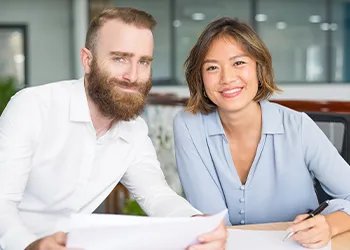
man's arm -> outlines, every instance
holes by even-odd
[[[19,216],[17,207],[21,201],[28,177],[30,171],[31,159],[33,153],[34,141],[33,139],[37,133],[38,126],[37,125],[39,117],[36,117],[35,106],[33,103],[35,102],[26,91],[22,91],[12,98],[0,118],[0,241],[1,247],[5,250],[22,250],[32,242],[36,240],[37,236],[30,232],[24,225]]]
[[[138,155],[135,155],[135,160],[124,175],[121,181],[124,186],[128,189],[145,212],[151,216],[191,216],[196,214],[200,214],[200,212],[192,207],[185,199],[178,195],[170,188],[166,181],[158,160],[156,154],[154,147],[149,137],[145,137],[144,141],[140,145],[137,151],[133,151]]]
[[[152,216],[192,216],[201,213],[191,206],[186,200],[175,193],[167,184],[157,159],[155,150],[151,141],[147,136],[135,153],[135,160],[122,178],[122,182],[129,190],[146,213]],[[207,249],[209,250],[224,249],[227,237],[227,232],[223,221],[218,228],[211,232],[199,236],[198,241],[202,244],[190,246],[189,249]]]

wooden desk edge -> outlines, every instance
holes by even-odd
[[[228,227],[228,229],[232,229],[261,230],[278,230],[276,231],[282,230],[286,230],[291,223],[289,222],[279,222],[277,223],[257,224],[240,225],[236,226],[232,226]],[[332,250],[350,250],[350,232],[348,232],[335,236],[332,240]]]

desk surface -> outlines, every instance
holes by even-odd
[[[259,230],[286,230],[290,224],[291,223],[271,223],[267,224],[255,224],[239,226],[234,226],[228,228],[236,229],[240,229]],[[332,239],[332,250],[349,250],[350,248],[350,232],[347,232],[340,235],[336,236]]]

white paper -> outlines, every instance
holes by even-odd
[[[251,230],[247,230],[229,229],[229,236],[226,250],[250,250],[254,249],[265,250],[305,250],[305,248],[293,241],[289,240],[283,241],[284,237],[289,233],[285,231],[267,231]],[[325,247],[318,249],[320,250],[331,250],[331,242]]]
[[[212,216],[200,217],[183,217],[179,218],[169,217],[166,218],[118,215],[104,215],[100,214],[84,215],[75,215],[67,222],[61,224],[61,230],[69,231],[67,242],[67,248],[79,248],[87,250],[144,249],[160,249],[183,250],[190,245],[197,243],[196,239],[201,234],[212,231],[220,224],[227,212],[226,210]]]

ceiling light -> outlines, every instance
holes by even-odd
[[[329,29],[330,28],[328,23],[324,23],[320,24],[320,29],[324,31],[328,31]]]
[[[267,21],[267,15],[263,14],[258,14],[255,16],[255,20],[258,22],[262,22]]]
[[[173,22],[173,26],[177,28],[181,26],[182,24],[180,20],[174,20]]]
[[[333,31],[336,31],[338,29],[338,25],[336,23],[332,23],[329,25],[329,29]]]
[[[24,62],[25,60],[25,58],[23,54],[16,54],[15,56],[14,54],[14,59],[15,63],[18,63],[19,64]]]
[[[191,16],[192,19],[196,21],[200,21],[204,20],[206,16],[205,15],[204,13],[193,13]]]
[[[282,21],[276,23],[276,28],[282,30],[287,28],[287,23]]]
[[[309,18],[309,22],[312,23],[320,23],[321,21],[321,16],[317,15],[311,15]]]

